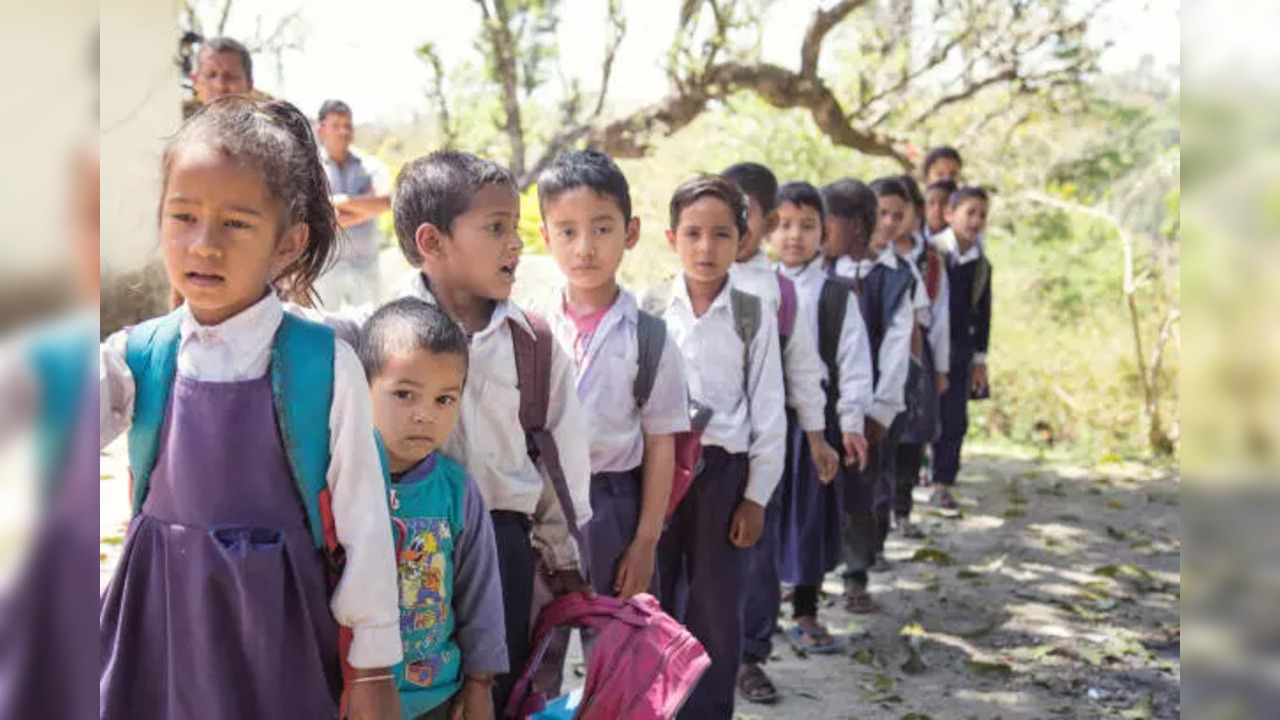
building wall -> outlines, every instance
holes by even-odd
[[[179,3],[174,0],[114,0],[101,4],[102,52],[101,154],[102,158],[102,328],[104,332],[162,311],[167,297],[163,273],[158,269],[157,224],[156,216],[160,192],[159,161],[164,142],[180,125],[182,95],[177,57]]]

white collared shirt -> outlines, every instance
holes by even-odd
[[[928,323],[921,323],[926,329],[930,347],[933,354],[935,371],[944,373],[948,371],[950,359],[950,315],[949,308],[950,302],[949,281],[945,266],[939,274],[937,296],[928,304]],[[919,273],[920,258],[929,246],[927,235],[917,233],[914,237],[915,242],[909,256],[912,266],[916,270],[917,282],[923,290],[927,301],[927,287]]]
[[[837,347],[836,362],[839,373],[839,384],[836,406],[842,432],[862,434],[864,429],[864,418],[872,404],[874,375],[870,352],[869,340],[856,295],[850,291]],[[812,337],[818,337],[820,322],[819,314],[822,289],[827,279],[820,256],[804,265],[793,268],[779,267],[781,271],[795,283],[804,321],[809,326]],[[824,363],[823,369],[824,382],[830,382]]]
[[[713,415],[703,437],[703,445],[721,447],[731,453],[747,453],[751,461],[745,497],[765,507],[783,474],[786,441],[783,384],[776,315],[764,306],[759,327],[749,349],[749,368],[744,368],[744,345],[737,333],[730,301],[731,281],[727,283],[701,318],[694,315],[683,272],[673,280],[674,290],[672,301],[663,316],[683,356],[691,398],[713,410]]]
[[[642,465],[646,435],[664,435],[687,431],[689,427],[689,405],[684,368],[676,342],[668,334],[655,374],[651,392],[643,409],[636,406],[633,388],[639,370],[637,329],[639,312],[634,295],[619,287],[619,294],[589,338],[583,357],[577,368],[577,392],[590,433],[590,464],[592,473],[629,471]],[[573,351],[577,331],[573,320],[566,314],[563,301],[549,307],[548,319],[559,343],[567,354]]]
[[[330,608],[338,624],[353,628],[353,641],[347,659],[355,668],[391,667],[402,660],[395,554],[382,468],[375,439],[370,397],[362,366],[352,348],[344,342],[336,342],[334,365],[334,392],[330,413],[330,461],[327,475],[337,536],[347,556],[343,575],[331,599]],[[205,382],[239,382],[263,377],[269,369],[274,336],[283,318],[283,305],[272,292],[259,302],[217,326],[202,326],[183,306],[176,372],[184,377]],[[103,447],[128,428],[132,421],[135,384],[125,358],[127,329],[111,335],[100,349],[100,392]]]
[[[806,432],[821,432],[825,426],[825,394],[821,385],[825,372],[817,347],[816,337],[806,323],[796,321],[782,352],[782,361],[787,406],[794,410],[802,430]],[[740,290],[760,297],[776,318],[781,306],[781,294],[778,274],[762,251],[745,263],[734,263],[730,269],[730,281]]]
[[[890,324],[886,329],[878,354],[880,374],[875,387],[873,403],[868,415],[887,429],[897,414],[905,410],[905,385],[908,377],[914,314],[911,300],[900,303]],[[890,247],[873,259],[852,261],[843,274],[837,266],[837,273],[857,281],[867,276],[877,263],[896,269],[898,260]]]

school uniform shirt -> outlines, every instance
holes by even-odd
[[[579,555],[551,481],[545,479],[529,456],[524,432],[519,419],[520,394],[509,318],[532,337],[534,331],[523,311],[511,301],[498,301],[487,326],[470,337],[468,375],[463,394],[459,423],[443,448],[444,453],[467,468],[475,480],[489,510],[508,510],[533,516],[532,539],[550,570],[579,569]],[[589,430],[575,387],[575,368],[571,357],[553,342],[549,402],[545,427],[553,436],[579,528],[590,520],[590,453],[584,440]],[[431,304],[437,303],[421,272],[413,271],[399,284],[395,297],[415,297]]]
[[[934,367],[945,373],[944,368],[948,368],[950,359],[950,298],[949,279],[944,265],[939,275],[937,295],[931,302],[927,296],[927,287],[919,270],[922,256],[928,246],[928,241],[924,235],[916,235],[914,246],[906,258],[910,263],[916,277],[918,287],[923,293],[927,306],[925,322],[920,322],[926,330],[934,361]]]
[[[689,431],[689,404],[683,363],[676,341],[668,335],[655,373],[651,392],[643,408],[636,407],[633,386],[639,370],[637,328],[639,311],[634,295],[621,287],[616,300],[582,328],[566,310],[562,297],[549,308],[548,320],[561,347],[576,358],[576,388],[590,434],[590,467],[592,473],[629,471],[643,465],[644,435],[664,435]]]
[[[806,432],[821,432],[825,427],[825,393],[821,385],[825,372],[818,350],[815,336],[807,325],[796,321],[787,342],[781,351],[786,405],[795,411],[802,430]],[[749,261],[733,264],[730,269],[730,281],[740,290],[760,297],[776,322],[781,302],[777,272],[769,265],[767,256],[761,250]]]
[[[849,292],[836,355],[836,364],[839,372],[836,407],[841,432],[863,434],[865,417],[872,405],[874,377],[868,336],[856,294]],[[820,256],[797,268],[778,267],[795,284],[804,322],[808,325],[813,337],[818,337],[820,324],[819,311],[822,288],[827,279]],[[827,385],[831,381],[823,364],[823,380]]]
[[[695,316],[683,273],[675,277],[672,302],[664,314],[664,319],[682,354],[692,398],[714,412],[703,436],[703,445],[721,447],[729,453],[748,453],[750,470],[744,497],[762,506],[767,505],[781,477],[784,466],[786,432],[781,357],[778,347],[776,313],[769,312],[767,302],[749,352],[749,367],[744,367],[744,345],[737,333],[730,301],[732,283],[728,282],[702,317]]]
[[[874,389],[872,406],[867,414],[887,429],[896,416],[905,410],[905,389],[909,368],[914,310],[912,303],[909,299],[900,303],[885,333],[878,352],[879,377]],[[877,263],[896,269],[898,260],[890,247],[874,259],[857,261],[851,260],[850,264],[841,276],[857,281],[865,277]]]
[[[394,547],[381,462],[376,444],[367,382],[360,361],[347,342],[335,342],[333,401],[330,410],[330,459],[327,476],[338,540],[346,553],[345,568],[329,604],[337,623],[353,629],[353,641],[347,659],[356,668],[392,667],[402,659]],[[268,372],[275,333],[283,318],[284,306],[272,292],[256,304],[218,325],[202,326],[183,305],[176,373],[185,378],[205,382],[238,382],[261,378]],[[99,363],[101,438],[103,448],[131,425],[136,387],[125,358],[127,329],[113,334],[101,347]]]
[[[952,248],[951,252],[943,254],[943,261],[948,264],[948,271],[953,267],[963,266],[975,262],[984,255],[983,236],[979,236],[978,241],[966,251],[962,253],[955,251],[958,246],[952,230],[949,228],[935,237],[938,247]],[[975,352],[973,359],[974,364],[986,364],[988,354],[985,347],[979,352]]]

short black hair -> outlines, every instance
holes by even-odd
[[[766,217],[777,208],[778,200],[779,184],[775,175],[769,168],[762,164],[753,162],[744,162],[735,164],[724,170],[721,174],[733,182],[760,206],[762,214]]]
[[[590,188],[600,195],[611,199],[618,205],[625,222],[630,223],[632,210],[629,185],[625,176],[615,162],[605,153],[591,150],[562,153],[540,174],[537,182],[540,210],[545,211],[546,203],[572,190],[583,187]]]
[[[963,161],[961,155],[957,149],[951,146],[939,146],[931,149],[927,153],[923,162],[921,174],[926,178],[932,165],[940,160],[947,159],[951,160],[959,165],[963,166]]]
[[[984,187],[976,185],[967,185],[957,189],[950,197],[950,207],[954,209],[959,207],[962,202],[969,199],[979,199],[986,203],[990,203],[990,197],[988,192]]]
[[[911,202],[909,192],[898,177],[883,177],[875,180],[869,186],[878,198],[885,197],[897,197],[906,202]]]
[[[518,195],[516,179],[509,170],[493,162],[462,151],[443,150],[417,158],[404,165],[397,176],[392,205],[395,232],[404,257],[414,267],[420,266],[423,260],[417,248],[415,238],[418,227],[423,224],[431,224],[446,234],[451,232],[454,221],[469,209],[477,193],[486,185],[505,186]]]
[[[253,88],[253,72],[251,54],[245,45],[235,39],[227,37],[215,37],[202,41],[196,57],[205,52],[209,52],[214,54],[231,53],[238,55],[249,87]]]
[[[957,185],[954,180],[944,179],[945,180],[936,181],[930,184],[926,189],[926,193],[937,191],[943,192],[949,197],[957,191]]]
[[[331,114],[337,114],[352,117],[353,113],[349,105],[342,100],[332,99],[328,99],[323,102],[318,112],[317,121],[323,123],[327,116]]]
[[[672,195],[669,210],[670,229],[677,229],[682,211],[704,197],[712,197],[723,201],[729,208],[733,216],[740,237],[748,232],[748,198],[736,183],[720,175],[702,174],[681,184]]]
[[[878,223],[878,200],[876,195],[865,183],[848,177],[834,182],[822,188],[822,195],[829,215],[857,223],[864,236],[861,241],[864,246]]]
[[[461,326],[438,307],[417,298],[409,297],[395,300],[377,310],[363,325],[357,345],[357,352],[369,381],[379,376],[387,359],[396,354],[404,354],[419,350],[425,350],[434,354],[447,354],[461,356],[465,369],[468,356],[467,337]]]
[[[825,225],[826,215],[826,206],[821,193],[815,186],[808,182],[802,181],[793,181],[783,184],[777,191],[777,205],[790,204],[802,207],[807,206],[816,209],[819,214],[821,222]]]

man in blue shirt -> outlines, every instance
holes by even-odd
[[[377,226],[377,217],[390,209],[390,178],[386,167],[375,158],[352,147],[354,131],[351,107],[339,100],[327,100],[321,105],[316,130],[321,143],[320,157],[329,180],[333,203],[345,235],[340,244],[337,263],[317,281],[317,289],[326,308],[335,310],[347,306],[356,306],[377,302],[381,295],[378,255],[382,242],[382,235]]]

